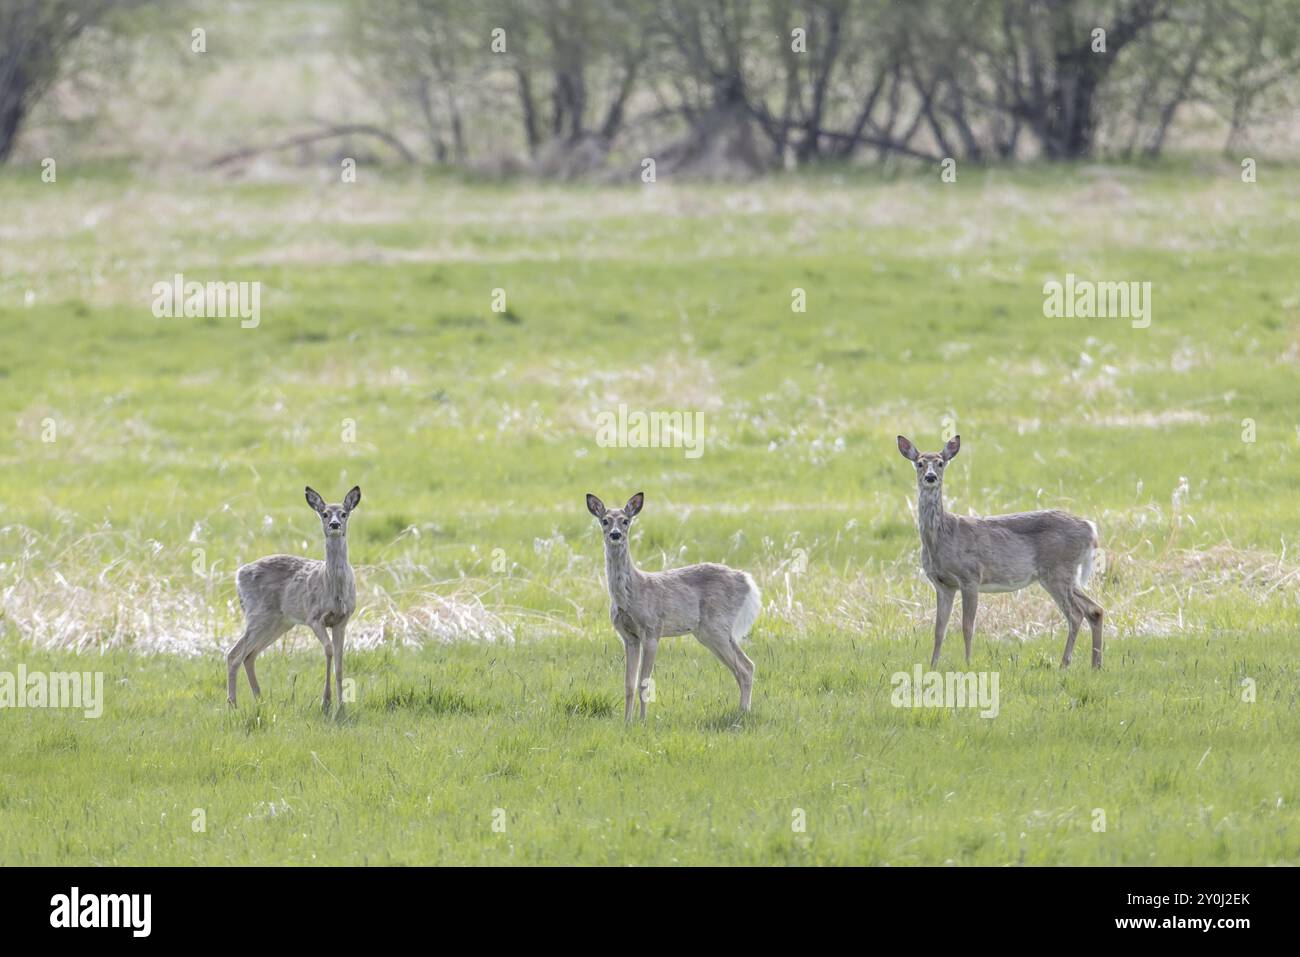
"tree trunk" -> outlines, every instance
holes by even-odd
[[[27,97],[29,93],[30,81],[28,74],[17,60],[17,51],[11,51],[6,63],[0,60],[0,163],[6,162],[16,144],[18,132],[28,112]]]
[[[1178,86],[1174,93],[1161,111],[1157,132],[1144,154],[1149,158],[1158,157],[1163,149],[1164,142],[1177,110],[1187,98],[1199,70],[1202,55],[1211,35],[1208,30],[1203,32],[1180,77]]]
[[[1089,155],[1092,149],[1095,130],[1095,97],[1101,81],[1113,60],[1110,54],[1095,54],[1085,45],[1066,50],[1056,49],[1053,81],[1038,109],[1038,129],[1044,151],[1049,158],[1062,160],[1077,159]],[[1063,37],[1057,43],[1069,42],[1074,37]]]
[[[530,80],[526,70],[521,66],[516,68],[517,81],[527,145],[530,156],[535,158],[541,139],[538,127],[538,118]]]
[[[640,64],[640,55],[638,54],[627,61],[619,88],[608,108],[600,133],[601,137],[608,142],[613,140],[620,130],[622,125],[626,103],[634,88]]]
[[[811,109],[805,125],[805,134],[798,148],[798,159],[802,163],[821,156],[820,140],[830,81],[840,51],[843,22],[843,9],[835,4],[826,8],[826,18],[823,25],[826,33],[825,43],[820,52],[820,64],[813,83]]]
[[[6,96],[0,104],[0,164],[6,162],[11,154],[16,143],[18,131],[25,116],[25,111],[20,97],[12,96]]]

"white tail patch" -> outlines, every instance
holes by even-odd
[[[748,586],[748,592],[732,626],[732,640],[740,641],[746,637],[756,620],[761,610],[761,592],[751,576],[745,573],[745,579]]]
[[[1077,580],[1080,587],[1086,587],[1093,572],[1095,555],[1099,545],[1099,537],[1097,525],[1089,520],[1085,520],[1091,531],[1092,539],[1089,547],[1085,553],[1078,570]]]

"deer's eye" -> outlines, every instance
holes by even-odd
[[[601,520],[603,526],[608,526],[609,524],[609,520],[610,519],[606,518]]]
[[[626,518],[621,519],[623,525],[625,525],[625,526],[629,524],[629,520]]]

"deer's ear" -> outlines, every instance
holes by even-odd
[[[960,435],[955,435],[945,446],[942,452],[942,456],[945,462],[955,457],[958,453],[960,449]]]
[[[625,514],[629,517],[635,517],[642,509],[644,502],[644,492],[638,492],[629,499],[624,510]]]
[[[588,510],[597,518],[603,518],[606,512],[606,507],[602,501],[594,494],[588,493],[586,496],[586,502]]]
[[[902,435],[897,435],[897,442],[900,453],[909,460],[915,462],[918,457],[918,453],[912,442]]]
[[[324,513],[326,506],[322,498],[315,490],[310,487],[305,487],[305,498],[310,507],[319,513]]]
[[[361,491],[359,486],[354,486],[347,494],[343,503],[345,509],[349,512],[355,509],[359,503],[361,498]]]

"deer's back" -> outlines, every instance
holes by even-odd
[[[650,583],[656,594],[662,615],[666,633],[684,633],[700,627],[703,618],[713,616],[723,623],[729,624],[734,618],[749,592],[748,578],[744,573],[725,565],[714,563],[701,563],[649,574]]]
[[[284,618],[305,623],[310,612],[309,601],[313,578],[317,577],[323,568],[323,561],[288,555],[273,555],[239,567],[236,576],[236,584],[241,604],[245,610],[277,614]]]
[[[1006,530],[1033,543],[1037,555],[1050,561],[1075,558],[1093,544],[1093,527],[1084,520],[1064,511],[1052,509],[1010,514],[971,520],[983,524],[989,529]]]
[[[719,563],[699,563],[652,574],[662,581],[675,583],[695,589],[715,598],[733,596],[739,600],[743,598],[748,588],[745,573]]]
[[[980,518],[957,517],[956,533],[939,546],[939,571],[951,571],[961,584],[977,584],[990,591],[1019,589],[1034,581],[1073,570],[1093,542],[1092,528],[1087,522],[1061,510],[1042,510]]]

